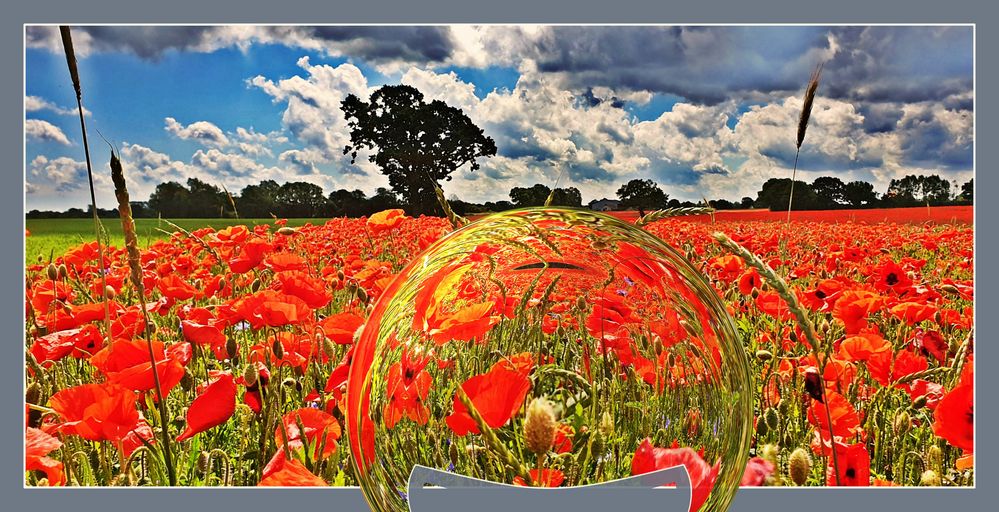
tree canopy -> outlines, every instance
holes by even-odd
[[[367,103],[352,94],[342,101],[341,107],[345,115],[350,131],[350,143],[343,152],[350,155],[353,164],[361,150],[371,150],[369,161],[377,165],[388,178],[391,189],[400,196],[412,214],[430,214],[439,212],[435,189],[441,181],[449,181],[453,172],[467,164],[473,172],[479,168],[476,158],[494,156],[497,150],[495,143],[459,109],[437,100],[426,103],[420,90],[406,85],[385,85],[373,93]]]

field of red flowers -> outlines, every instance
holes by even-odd
[[[346,383],[357,335],[379,296],[412,258],[452,229],[445,218],[408,218],[396,210],[360,219],[340,219],[294,228],[282,224],[195,230],[152,244],[138,255],[145,297],[132,284],[126,249],[112,247],[100,262],[95,242],[78,245],[49,263],[29,266],[26,273],[25,485],[135,486],[140,485],[234,486],[356,485],[345,435]],[[781,213],[719,212],[712,218],[670,218],[645,226],[703,270],[733,316],[752,366],[755,429],[742,485],[897,485],[966,486],[974,484],[973,345],[973,232],[970,208],[928,210],[831,212],[794,212],[789,226]],[[786,281],[815,327],[821,350],[813,350],[787,303],[758,271],[714,241],[713,232],[721,232],[762,259]],[[648,439],[629,456],[631,473],[647,472],[676,454]],[[459,329],[501,315],[502,303],[479,304],[451,329]],[[582,432],[557,426],[552,450],[583,450]],[[391,421],[421,421],[421,408],[414,402]],[[559,485],[564,474],[531,472],[536,484]],[[404,399],[420,397],[419,379],[407,373]],[[444,428],[470,430],[476,426],[449,422]],[[504,417],[523,415],[524,403]],[[641,367],[628,374],[643,378]]]

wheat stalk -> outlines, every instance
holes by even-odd
[[[790,222],[795,176],[796,178],[796,167],[800,151],[811,115],[815,95],[818,86],[822,68],[822,64],[820,64],[813,73],[807,86],[803,100],[803,104],[797,128],[796,145],[796,153],[792,173],[788,207],[787,222]]]
[[[157,365],[149,328],[150,322],[145,304],[145,293],[135,225],[130,206],[129,195],[124,177],[122,164],[116,154],[112,150],[110,162],[111,175],[124,235],[130,271],[130,276],[139,296],[139,304],[143,315],[144,325],[143,331],[146,342],[150,360],[159,413],[165,463],[167,467],[170,486],[176,485],[176,474],[172,463],[171,446],[171,441],[168,429],[169,419],[157,369]]]
[[[108,304],[106,276],[104,270],[104,247],[101,241],[100,232],[100,221],[98,216],[92,168],[82,101],[82,92],[75,53],[69,26],[60,26],[60,31],[71,79],[75,90],[82,135],[82,139],[85,155],[96,241],[97,245],[99,262],[99,270],[101,281],[101,291],[104,314],[105,335],[110,337],[110,313]]]
[[[637,219],[634,225],[637,227],[641,227],[659,220],[671,217],[696,215],[707,214],[713,214],[716,209],[709,207],[694,206],[696,207],[682,207],[661,209],[656,211],[651,212]]]
[[[727,251],[741,258],[746,264],[755,269],[768,283],[786,303],[809,344],[818,365],[820,375],[824,375],[826,362],[829,357],[822,357],[818,337],[813,323],[808,316],[808,312],[801,304],[791,288],[770,266],[756,255],[733,240],[723,233],[717,231],[711,235]],[[828,404],[824,404],[829,428],[830,440],[836,484],[840,485],[838,458],[836,453],[830,408]],[[824,384],[821,388],[824,403],[825,390]]]

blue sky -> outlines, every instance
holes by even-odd
[[[461,109],[498,144],[499,156],[482,160],[479,172],[459,169],[444,190],[472,201],[505,199],[510,187],[552,182],[566,170],[562,183],[581,189],[585,201],[612,196],[617,187],[633,178],[655,178],[673,198],[688,199],[753,196],[766,178],[789,174],[802,89],[818,63],[825,67],[799,170],[805,179],[826,175],[873,181],[882,192],[890,179],[913,173],[937,173],[958,185],[973,176],[973,35],[971,27],[558,27],[534,26],[348,27],[90,27],[74,27],[94,159],[100,171],[108,159],[97,129],[122,153],[134,198],[143,199],[162,181],[198,177],[234,191],[263,179],[314,182],[329,192],[342,187],[370,192],[388,182],[364,157],[353,165],[341,155],[348,136],[339,103],[347,94],[365,96],[383,84],[405,83]],[[89,198],[73,92],[55,27],[28,27],[26,39],[26,182],[28,210],[85,207]],[[103,172],[97,175],[100,206],[110,208],[112,195]]]

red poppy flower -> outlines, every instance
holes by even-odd
[[[840,356],[849,361],[865,361],[875,354],[891,350],[891,344],[886,341],[879,335],[870,333],[866,333],[848,337],[841,342],[839,350]]]
[[[319,279],[310,276],[304,272],[294,271],[288,271],[284,272],[279,272],[276,277],[280,284],[280,292],[297,297],[301,299],[311,308],[315,309],[322,308],[329,304],[332,296],[328,290],[326,283]]]
[[[849,290],[843,292],[833,308],[833,317],[843,323],[847,334],[854,334],[858,333],[867,326],[867,319],[868,315],[881,309],[883,305],[883,298],[872,292],[857,290]]]
[[[827,416],[826,407],[828,407],[832,422],[832,430],[834,437],[841,437],[846,438],[856,434],[860,429],[860,420],[857,412],[846,398],[837,392],[826,389],[824,404],[814,400],[808,411],[808,421],[818,429],[824,438],[828,438],[830,431],[830,426]]]
[[[326,317],[320,322],[320,326],[324,335],[335,343],[343,345],[348,345],[354,343],[354,337],[357,331],[365,322],[364,318],[353,313],[340,313]]]
[[[232,272],[239,274],[247,272],[257,267],[264,259],[264,258],[273,248],[267,241],[262,238],[254,238],[237,246],[239,251],[237,256],[229,260],[229,265]]]
[[[559,454],[566,453],[572,450],[573,438],[575,434],[575,429],[570,425],[563,423],[557,423],[555,433],[552,449],[554,452]]]
[[[750,295],[754,289],[760,288],[762,284],[762,280],[761,277],[755,268],[751,268],[743,273],[738,282],[738,287],[741,294],[746,295]]]
[[[692,492],[690,507],[690,512],[698,511],[707,499],[717,477],[720,465],[709,466],[698,453],[688,447],[676,448],[661,448],[652,446],[650,438],[646,438],[637,448],[632,460],[632,475],[638,475],[683,464],[687,471],[690,481]],[[675,485],[675,483],[665,485]]]
[[[135,393],[119,385],[111,383],[86,384],[65,389],[54,394],[49,401],[49,406],[58,413],[63,422],[57,426],[58,431],[79,436],[92,441],[119,441],[134,429],[139,419],[139,414],[136,408],[137,399]]]
[[[886,351],[873,354],[867,362],[868,369],[872,377],[882,386],[886,386],[908,375],[926,370],[928,366],[927,359],[909,350],[901,350],[896,353]]]
[[[909,325],[913,325],[920,322],[933,318],[938,310],[935,306],[918,302],[904,302],[894,306],[889,310],[893,315],[904,321]]]
[[[366,224],[368,228],[372,230],[375,234],[395,228],[406,218],[404,210],[400,209],[390,209],[375,213],[368,218]]]
[[[461,386],[475,408],[490,428],[499,428],[509,421],[521,407],[531,386],[530,380],[521,373],[499,366],[484,374],[477,375],[464,382]],[[478,427],[456,394],[453,403],[454,412],[444,419],[447,424],[458,436],[464,436],[469,433],[480,434]]]
[[[280,273],[286,271],[298,271],[305,270],[308,265],[307,261],[299,255],[285,252],[274,253],[267,256],[264,261],[265,265],[272,270]]]
[[[754,486],[761,486],[765,484],[767,478],[773,474],[776,468],[774,464],[770,461],[757,456],[752,458],[748,461],[740,483],[741,487]]]
[[[172,273],[158,279],[156,284],[157,288],[163,296],[176,300],[186,300],[194,297],[197,293],[196,289],[177,275]]]
[[[829,457],[829,464],[827,470],[827,481],[829,486],[870,486],[870,456],[864,444],[860,443],[846,446],[836,442],[836,458]],[[837,466],[838,468],[838,485],[837,482]]]
[[[499,316],[494,314],[495,303],[489,301],[478,303],[458,305],[453,311],[446,311],[444,305],[448,296],[456,290],[461,289],[461,281],[465,273],[471,268],[471,264],[460,266],[452,266],[444,267],[427,280],[415,297],[415,305],[416,313],[413,319],[413,329],[424,332],[439,345],[452,340],[468,341],[480,338],[499,321]]]
[[[407,417],[419,425],[425,425],[429,418],[429,410],[425,404],[432,382],[431,375],[424,370],[430,359],[428,356],[416,356],[407,348],[403,348],[400,361],[390,366],[387,378],[387,393],[389,401],[385,409],[384,422],[387,429],[392,429],[401,418]]]
[[[25,469],[29,471],[37,470],[44,472],[49,485],[57,486],[64,485],[66,480],[63,470],[63,463],[46,455],[60,448],[62,444],[58,439],[38,429],[28,427],[25,432]]]
[[[96,326],[88,324],[81,328],[58,331],[36,339],[32,344],[30,352],[37,362],[46,369],[55,362],[70,354],[78,358],[85,358],[100,350],[103,342],[103,337]]]
[[[292,487],[296,486],[307,487],[328,485],[325,481],[311,473],[304,465],[296,459],[286,459],[283,450],[278,450],[275,455],[266,466],[263,472],[263,477],[257,485],[264,486]]]
[[[295,410],[284,415],[282,421],[290,449],[299,449],[303,447],[303,436],[310,449],[311,460],[321,460],[333,454],[337,448],[337,443],[341,435],[340,425],[332,415],[318,409],[308,407]],[[284,439],[279,426],[275,431],[275,441],[278,447],[284,444]],[[304,431],[300,430],[299,422]]]
[[[944,439],[952,445],[967,451],[974,451],[974,390],[972,384],[963,384],[957,386],[945,395],[938,404],[934,412],[933,430],[935,435]]]
[[[565,475],[561,470],[544,468],[540,472],[536,469],[532,469],[528,472],[535,487],[558,487],[565,481]],[[519,475],[513,478],[513,484],[519,486],[527,486],[527,483]]]
[[[221,374],[216,380],[207,386],[203,393],[193,400],[186,415],[186,429],[176,438],[179,443],[199,433],[226,422],[234,413],[237,388],[231,373],[226,372]]]
[[[877,271],[876,280],[874,283],[874,288],[883,293],[888,292],[892,292],[899,295],[905,294],[912,287],[912,282],[903,268],[892,261],[887,261],[876,269]]]
[[[91,358],[90,362],[112,382],[134,391],[149,391],[155,389],[155,382],[147,342],[140,339],[134,340],[118,340],[103,349]],[[162,342],[153,341],[153,352],[156,359],[156,371],[162,393],[165,397],[181,379],[184,374],[184,367],[190,356],[188,343],[176,344],[165,350]],[[188,345],[185,352],[183,345]]]

